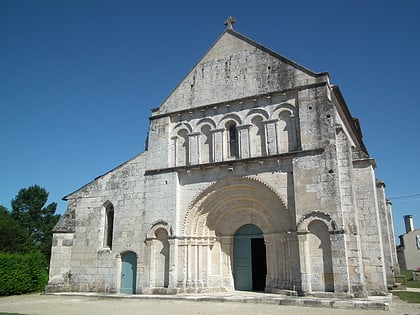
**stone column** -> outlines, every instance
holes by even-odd
[[[288,259],[289,281],[290,289],[297,291],[302,291],[302,282],[300,266],[300,262],[301,258],[299,255],[299,239],[296,234],[297,233],[293,232],[287,236],[287,246],[289,261]]]
[[[250,125],[244,125],[240,126],[237,126],[238,137],[239,143],[239,157],[244,159],[250,157],[250,148],[249,129]]]
[[[213,150],[213,155],[214,153],[213,160],[215,162],[219,162],[223,161],[224,143],[223,135],[224,129],[217,129],[210,131],[212,132]]]
[[[173,161],[169,161],[168,165],[177,166],[177,152],[178,138],[180,137],[176,136],[174,136],[172,137],[171,138],[172,143],[171,148],[171,152],[170,156],[172,160]]]
[[[189,288],[191,287],[193,283],[192,279],[193,275],[193,264],[192,259],[193,261],[192,252],[192,246],[190,242],[192,241],[188,240],[187,249],[187,269],[186,284],[187,288]]]
[[[312,289],[311,282],[310,266],[309,255],[307,240],[307,232],[298,232],[299,255],[300,259],[301,286],[301,291],[304,293],[311,292]]]
[[[177,239],[173,238],[168,238],[169,246],[169,280],[168,289],[172,289],[176,288],[177,284],[177,268],[178,248],[178,243]]]
[[[196,288],[198,288],[202,287],[203,273],[202,275],[203,265],[203,247],[201,246],[202,245],[197,243],[196,246],[196,258],[197,266],[196,271],[197,269],[196,278]]]
[[[151,239],[147,239],[146,242],[148,257],[147,256],[148,265],[146,268],[148,267],[149,270],[150,271],[145,273],[145,276],[149,278],[145,279],[144,283],[147,283],[149,288],[151,288],[155,286],[154,280],[155,278],[154,262],[153,248],[153,240]]]
[[[189,135],[188,133],[189,141],[189,155],[190,153],[189,160],[189,164],[191,165],[195,165],[199,164],[199,139],[200,133],[190,133]]]
[[[232,272],[232,268],[233,246],[234,240],[233,236],[221,236],[220,239],[222,258],[222,283],[223,289],[226,289],[228,291],[234,291],[234,281]]]
[[[300,279],[296,279],[293,275],[299,275],[300,271],[297,239],[295,234],[275,233],[277,234],[265,235],[264,237],[266,241],[267,247],[267,290],[271,290],[275,288],[292,290],[296,290],[300,285]]]
[[[278,119],[274,119],[272,120],[264,121],[266,137],[267,145],[267,150],[266,154],[269,155],[273,155],[278,154],[279,151],[278,146],[277,127],[277,123]]]
[[[182,293],[185,290],[187,278],[187,272],[188,268],[187,265],[188,261],[187,252],[186,239],[182,239],[177,241],[178,243],[178,247],[177,252],[178,258],[176,267],[177,271],[177,287],[181,289]]]
[[[264,234],[264,241],[266,248],[266,260],[267,268],[266,281],[265,288],[267,292],[271,292],[273,288],[277,287],[276,281],[275,281],[277,274],[276,262],[277,262],[276,248],[274,239],[272,235],[268,235]]]

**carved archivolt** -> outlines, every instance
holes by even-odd
[[[160,220],[155,222],[154,222],[147,233],[147,239],[152,239],[156,238],[156,231],[162,228],[167,231],[168,236],[172,236],[173,232],[172,229],[166,221]]]
[[[267,184],[253,177],[239,177],[221,180],[210,185],[195,198],[187,212],[184,222],[183,233],[186,236],[200,236],[233,235],[237,229],[243,225],[251,223],[256,225],[265,233],[272,233],[290,231],[294,226],[293,221],[281,197]]]
[[[237,125],[241,125],[242,123],[242,121],[238,114],[234,114],[230,113],[232,114],[225,115],[221,120],[219,123],[218,128],[225,128],[225,125],[230,121],[234,121]]]
[[[315,220],[319,220],[325,223],[327,226],[330,232],[337,231],[337,226],[336,222],[332,219],[330,215],[324,212],[320,211],[311,211],[301,217],[297,224],[297,231],[300,232],[306,232],[308,231],[308,227],[311,222]]]

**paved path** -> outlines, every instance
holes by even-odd
[[[406,290],[403,291],[417,292],[420,293],[420,288],[415,288],[407,287]]]
[[[190,295],[188,299],[182,296],[174,296],[170,299],[158,298],[147,298],[136,296],[106,296],[83,294],[85,295],[48,295],[32,294],[20,296],[4,297],[0,298],[0,312],[13,312],[22,314],[55,315],[73,315],[78,314],[83,315],[87,314],[114,315],[122,314],[126,315],[143,314],[153,315],[162,314],[178,314],[182,315],[195,314],[205,315],[220,314],[244,315],[253,314],[277,314],[300,315],[316,314],[329,315],[354,315],[358,314],[375,315],[420,315],[420,304],[408,304],[395,298],[389,311],[380,310],[343,309],[318,307],[281,305],[249,302],[236,302],[232,300],[194,300]],[[240,301],[242,294],[236,294],[236,296]]]

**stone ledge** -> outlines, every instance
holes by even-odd
[[[392,299],[392,293],[385,296],[374,296],[362,299],[336,298],[325,298],[305,297],[289,296],[265,293],[238,291],[223,293],[225,292],[202,294],[180,294],[170,295],[162,294],[158,295],[146,294],[113,294],[70,292],[50,293],[46,294],[60,296],[81,296],[107,298],[143,299],[172,300],[224,302],[233,302],[246,303],[283,305],[309,307],[333,308],[342,309],[354,309],[381,310],[386,311],[390,310]]]
[[[272,293],[277,294],[289,296],[298,296],[297,291],[291,290],[281,289],[277,288],[273,288],[271,291]]]

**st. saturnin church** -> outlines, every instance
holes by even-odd
[[[328,73],[316,73],[276,53],[233,30],[233,19],[227,19],[226,29],[193,68],[158,107],[152,110],[145,151],[66,196],[67,210],[55,228],[48,291],[81,291],[149,294],[228,291],[241,290],[273,292],[292,291],[305,295],[329,292],[333,295],[362,297],[385,294],[398,268],[395,249],[390,205],[386,200],[383,183],[375,178],[375,161],[370,157],[364,144],[358,120],[352,117],[339,88],[331,83]]]

